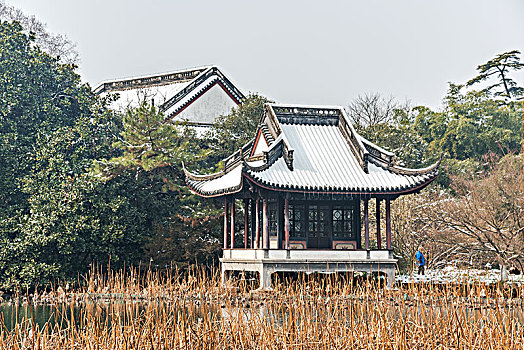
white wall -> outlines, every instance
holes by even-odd
[[[222,115],[229,114],[232,108],[237,106],[231,97],[217,84],[207,91],[179,114],[175,118],[175,120],[187,120],[198,123],[213,123],[217,116]]]

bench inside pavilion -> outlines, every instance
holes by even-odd
[[[261,289],[271,289],[271,274],[279,271],[294,272],[377,272],[386,275],[387,286],[391,287],[394,283],[396,263],[392,250],[391,215],[391,202],[401,195],[418,192],[433,181],[438,173],[439,162],[423,169],[408,169],[394,165],[394,155],[360,136],[354,129],[342,107],[266,104],[255,137],[250,142],[226,159],[223,171],[208,175],[196,175],[185,169],[187,184],[193,192],[203,197],[219,199],[224,205],[224,237],[223,256],[220,260],[223,283],[228,271],[254,271],[259,273]],[[376,232],[376,248],[370,250],[370,234],[369,201],[375,198]],[[381,210],[385,210],[385,224],[380,222]],[[241,216],[237,211],[241,206],[244,210]],[[385,232],[385,245],[382,240]]]

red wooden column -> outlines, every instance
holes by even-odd
[[[260,206],[260,200],[257,198],[255,201],[255,238],[256,236],[254,248],[257,249],[259,249],[260,241],[260,220],[259,216]]]
[[[248,247],[248,242],[249,224],[249,210],[248,212],[249,204],[249,199],[244,199],[244,248],[247,249]]]
[[[387,250],[391,250],[392,249],[391,230],[391,216],[390,199],[386,199],[386,246]]]
[[[289,202],[288,198],[285,198],[284,207],[284,222],[285,240],[285,244],[284,248],[289,250],[290,230],[289,211]]]
[[[368,209],[369,201],[370,200],[366,199],[364,201],[364,213],[365,233],[365,249],[368,250],[369,250],[369,216]]]
[[[231,217],[230,221],[231,231],[231,239],[230,248],[233,249],[234,247],[235,229],[235,217],[234,219],[235,213],[235,199],[232,199],[231,206]]]
[[[381,236],[380,217],[380,201],[377,197],[376,202],[376,216],[377,234],[377,249],[381,249],[382,244],[381,241]]]
[[[227,200],[227,198],[225,198],[224,201],[224,249],[227,249],[228,247],[228,208],[229,204]]]
[[[269,249],[269,230],[268,211],[268,202],[267,198],[264,198],[263,201],[263,249]]]

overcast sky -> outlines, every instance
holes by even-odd
[[[47,23],[49,31],[65,34],[76,43],[80,54],[80,74],[93,88],[103,80],[164,72],[215,63],[244,92],[258,92],[282,103],[345,105],[360,93],[377,92],[414,103],[438,108],[447,89],[447,81],[462,83],[476,75],[475,68],[497,54],[514,49],[524,51],[524,0],[449,0],[287,1],[281,0],[243,1],[106,0],[6,0],[11,4]],[[520,86],[524,84],[524,71],[514,75]]]

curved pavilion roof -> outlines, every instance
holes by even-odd
[[[393,162],[394,154],[383,149],[358,135],[350,123],[342,107],[331,107],[267,104],[255,138],[241,149],[226,159],[224,171],[209,175],[196,175],[184,169],[187,183],[193,192],[204,197],[215,197],[240,192],[245,181],[250,182],[267,189],[278,191],[305,193],[388,195],[389,194],[406,194],[420,190],[434,180],[438,174],[439,162],[423,169],[408,169],[396,166]]]

